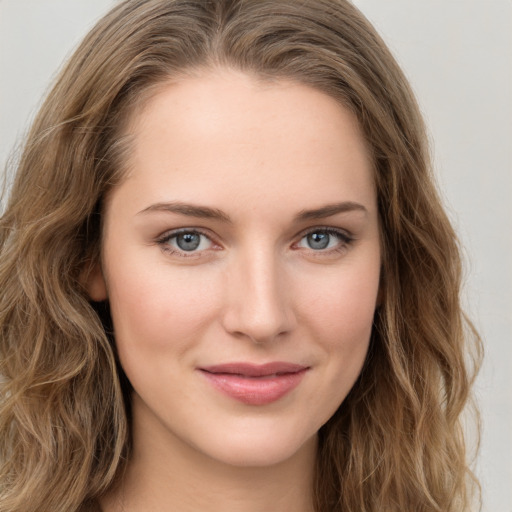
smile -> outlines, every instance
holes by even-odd
[[[213,387],[232,398],[248,405],[263,405],[275,402],[289,393],[298,386],[309,368],[305,366],[282,362],[276,362],[263,365],[255,365],[248,363],[232,363],[198,368]]]

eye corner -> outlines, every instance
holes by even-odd
[[[199,258],[203,257],[211,251],[217,251],[222,249],[222,246],[216,241],[212,235],[199,228],[188,227],[169,230],[158,236],[155,240],[155,244],[165,253],[181,258]],[[179,239],[180,235],[183,239]]]
[[[345,229],[337,228],[329,226],[316,226],[303,231],[299,236],[298,240],[292,244],[292,248],[296,250],[305,250],[317,256],[326,256],[335,253],[345,252],[354,241],[355,237]],[[320,235],[317,240],[307,240],[315,235]],[[317,244],[316,247],[312,244]]]

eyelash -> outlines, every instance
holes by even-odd
[[[169,242],[181,234],[195,234],[200,235],[206,238],[213,244],[215,244],[210,235],[201,230],[197,228],[185,228],[165,233],[155,241],[160,246],[162,250],[170,254],[176,254],[180,256],[185,258],[196,257],[203,251],[192,251],[188,252],[183,250],[176,249],[170,246]]]
[[[302,233],[299,242],[301,241],[309,235],[316,233],[322,233],[337,237],[340,243],[336,247],[324,250],[318,250],[310,249],[315,256],[329,255],[330,254],[344,252],[354,241],[354,237],[343,230],[331,227],[327,227],[317,226]]]
[[[343,230],[331,227],[323,227],[322,226],[312,228],[300,234],[299,241],[293,244],[295,246],[308,236],[315,233],[324,233],[338,238],[340,242],[336,247],[324,250],[318,250],[310,249],[311,252],[317,256],[343,252],[354,242],[354,237]],[[157,239],[156,242],[161,248],[165,252],[178,255],[185,258],[198,257],[201,253],[211,249],[205,249],[201,251],[187,251],[176,249],[170,246],[169,242],[181,234],[193,234],[200,235],[206,238],[213,244],[215,243],[211,236],[205,232],[197,228],[185,228],[167,232]]]

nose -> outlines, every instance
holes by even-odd
[[[223,318],[224,327],[230,334],[240,338],[245,338],[259,344],[271,342],[288,333],[295,327],[296,319],[294,314],[288,280],[277,256],[271,251],[259,251],[239,256],[230,267],[226,281],[226,303]]]

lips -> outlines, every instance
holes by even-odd
[[[282,398],[298,386],[309,368],[305,366],[286,362],[274,362],[261,365],[256,365],[249,363],[230,363],[199,368],[200,372],[214,388],[232,398],[248,405],[265,405],[276,401]]]

